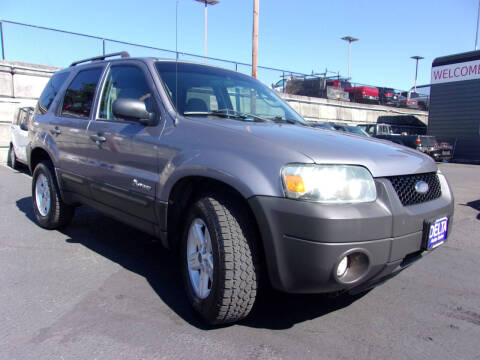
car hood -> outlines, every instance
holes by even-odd
[[[371,172],[374,177],[380,177],[420,173],[433,172],[437,170],[435,162],[429,157],[418,151],[384,140],[370,138],[328,130],[287,124],[271,124],[261,123],[243,124],[239,126],[238,122],[224,121],[222,126],[233,127],[270,142],[276,146],[281,145],[285,148],[299,152],[308,157],[318,164],[349,164],[365,166]]]

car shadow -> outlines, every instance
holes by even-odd
[[[19,162],[18,162],[15,169],[11,168],[10,166],[6,165],[4,165],[10,169],[10,170],[25,174],[26,175],[31,176],[30,170],[29,170],[28,166],[23,164]]]
[[[461,205],[466,206],[468,206],[474,209],[475,210],[479,211],[476,218],[478,219],[476,220],[480,220],[480,198],[479,200],[471,201],[465,204],[461,204]]]
[[[180,317],[191,325],[204,330],[219,328],[205,325],[193,311],[189,304],[185,295],[178,266],[177,256],[171,251],[164,249],[157,239],[102,214],[84,205],[76,209],[75,217],[69,226],[59,231],[69,237],[66,242],[80,244],[131,271],[144,277],[163,302],[167,305]],[[345,307],[363,296],[361,295],[352,296],[346,295],[332,297],[321,295],[286,294],[264,287],[260,294],[250,315],[237,326],[272,329],[288,329],[299,323],[316,318]],[[23,212],[30,221],[36,222],[33,210],[31,197],[25,197],[16,202],[18,209]]]

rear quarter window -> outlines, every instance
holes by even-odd
[[[57,73],[52,76],[47,84],[44,89],[38,101],[36,109],[36,113],[41,114],[45,114],[48,110],[53,102],[57,94],[69,76],[69,72],[63,72],[61,73]]]

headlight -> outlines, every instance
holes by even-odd
[[[282,178],[286,196],[289,198],[316,202],[329,203],[347,203],[370,202],[375,201],[376,197],[376,187],[372,176],[366,168],[360,166],[346,165],[327,165],[305,164],[289,164],[282,169]]]

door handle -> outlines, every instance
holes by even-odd
[[[60,135],[61,133],[61,131],[58,127],[57,125],[55,128],[51,130],[51,133],[55,135]]]
[[[98,134],[98,135],[96,134],[92,134],[94,135],[90,135],[91,140],[92,140],[98,144],[102,143],[106,141],[106,138],[102,135]]]

